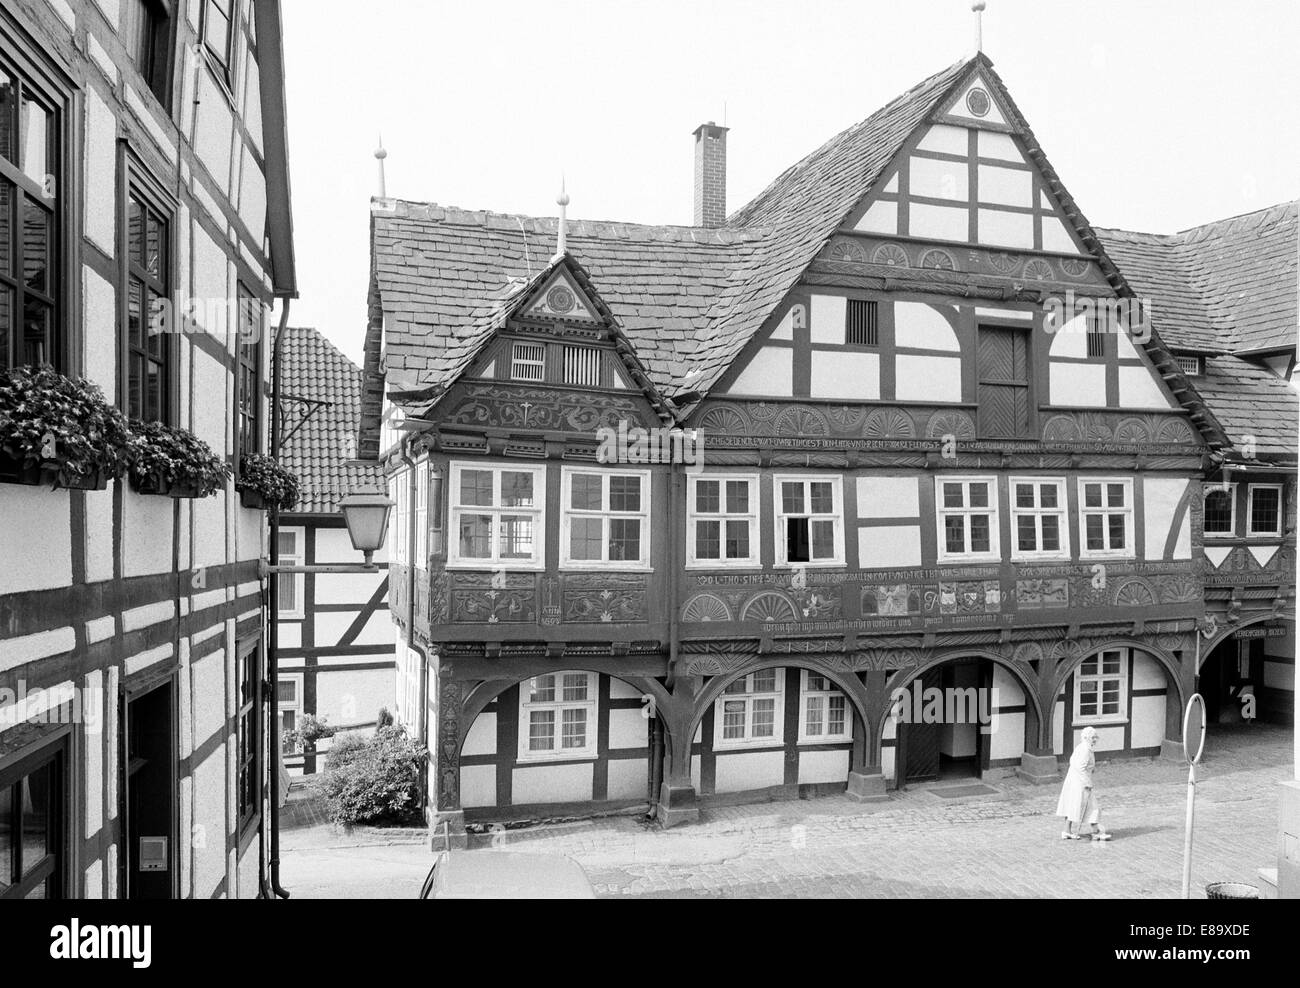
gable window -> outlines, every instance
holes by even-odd
[[[127,251],[127,410],[130,417],[141,420],[166,422],[170,417],[170,322],[169,317],[171,244],[169,220],[162,210],[136,186],[131,187],[128,203]]]
[[[27,757],[0,771],[0,900],[33,899],[61,899],[64,895],[65,868],[67,863],[66,824],[67,789],[64,745],[60,744]]]
[[[1106,352],[1105,344],[1109,323],[1108,315],[1104,313],[1094,313],[1087,317],[1087,332],[1086,336],[1087,350],[1087,356],[1093,358],[1104,357]]]
[[[1085,660],[1080,666],[1076,675],[1074,714],[1073,720],[1076,724],[1093,721],[1123,719],[1126,715],[1126,695],[1128,652],[1127,648],[1104,651]]]
[[[518,381],[541,382],[545,377],[545,346],[541,344],[515,343],[512,348],[511,379]]]
[[[715,703],[714,748],[731,748],[765,746],[778,746],[783,743],[784,730],[783,705],[785,669],[768,669],[740,677],[729,685]]]
[[[559,672],[527,680],[520,685],[519,760],[524,761],[579,759],[595,758],[596,753],[596,715],[597,691],[595,674],[584,672]]]
[[[44,364],[62,368],[66,360],[58,300],[62,288],[59,263],[63,208],[62,139],[63,116],[60,103],[35,86],[7,52],[0,54],[0,368]]]
[[[1012,478],[1011,483],[1011,507],[1013,538],[1012,559],[1045,558],[1067,558],[1069,554],[1066,517],[1065,483],[1063,479],[1025,478]]]
[[[1253,536],[1269,536],[1276,537],[1282,535],[1282,485],[1250,485],[1248,489],[1248,533]]]
[[[1079,514],[1082,533],[1081,558],[1118,557],[1130,557],[1135,555],[1133,527],[1133,488],[1131,479],[1079,481]]]
[[[277,575],[278,585],[278,595],[277,612],[279,619],[302,619],[304,615],[304,574],[280,573]],[[304,564],[304,545],[305,530],[297,528],[281,528],[278,533],[279,563],[285,566],[300,566]]]
[[[1209,537],[1230,537],[1236,534],[1235,508],[1237,484],[1206,484],[1204,488],[1204,536]]]
[[[812,477],[776,476],[773,480],[776,531],[775,536],[777,565],[838,565],[844,562],[842,483],[839,477],[825,479]]]
[[[563,350],[563,384],[599,387],[601,382],[601,350],[592,347],[564,345]]]
[[[750,476],[712,476],[688,475],[687,538],[688,564],[696,566],[759,566],[757,478]]]
[[[849,299],[846,306],[846,345],[875,347],[879,345],[878,327],[878,302]]]
[[[1180,370],[1187,376],[1191,377],[1202,376],[1203,372],[1202,357],[1191,355],[1178,355],[1176,358]]]
[[[851,739],[851,720],[847,699],[827,677],[814,672],[802,671],[801,679],[799,743],[827,743],[847,741]]]
[[[174,0],[125,0],[123,5],[121,34],[129,59],[160,103],[169,107],[172,61],[172,16]]]
[[[261,452],[261,447],[262,333],[263,312],[260,301],[255,298],[239,284],[237,301],[239,324],[239,335],[237,355],[237,426],[236,431],[237,451],[239,455]]]
[[[543,526],[545,491],[545,467],[481,466],[454,462],[451,466],[450,522],[454,535],[449,554],[448,565],[534,569],[543,565]]]
[[[238,724],[237,773],[238,820],[241,833],[260,812],[261,796],[261,783],[258,761],[261,740],[257,712],[258,684],[260,680],[260,640],[256,640],[245,647],[239,655],[238,665],[239,685],[237,719]]]
[[[996,483],[993,478],[955,478],[938,482],[937,512],[939,531],[939,560],[966,561],[997,559],[1000,553],[999,543]]]
[[[563,510],[561,531],[562,565],[572,568],[649,568],[649,473],[645,471],[632,472],[592,471],[565,468],[563,475]]]
[[[201,32],[205,51],[219,70],[223,81],[229,88],[233,88],[232,57],[234,32],[233,0],[205,0],[203,8],[202,28]]]

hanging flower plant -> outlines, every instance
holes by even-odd
[[[154,422],[137,421],[131,423],[132,434],[129,474],[133,486],[139,493],[164,495],[179,498],[201,498],[210,496],[223,488],[230,472],[223,460],[204,442],[186,430]]]
[[[299,484],[295,475],[280,465],[271,457],[260,453],[246,454],[241,458],[239,476],[235,485],[241,496],[241,503],[247,508],[277,508],[283,512],[292,509],[299,499]]]
[[[16,368],[0,373],[0,481],[29,484],[53,481],[55,488],[104,489],[109,479],[121,477],[127,466],[131,438],[125,416],[107,401],[100,387],[83,379],[64,376],[47,365]]]

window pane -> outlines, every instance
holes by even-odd
[[[145,220],[145,247],[144,266],[148,273],[160,279],[165,279],[166,245],[166,222],[153,211],[146,211]]]
[[[565,702],[585,702],[588,698],[588,676],[584,673],[566,673],[563,678],[563,692],[562,697]]]
[[[1085,507],[1101,507],[1101,484],[1085,484],[1084,489]]]
[[[782,483],[782,514],[799,514],[804,512],[804,494],[803,485],[799,483]]]
[[[51,125],[51,115],[49,111],[25,94],[21,104],[19,132],[21,141],[19,166],[28,177],[44,188],[50,172],[47,158]]]
[[[13,240],[14,222],[13,209],[17,197],[15,187],[4,178],[0,176],[0,276],[12,276],[14,259]],[[0,326],[8,326],[7,321],[0,321]],[[0,356],[5,351],[0,348]]]
[[[532,507],[534,503],[533,483],[534,477],[531,473],[511,471],[503,471],[501,478],[501,507]]]
[[[1043,547],[1043,551],[1059,551],[1061,547],[1059,533],[1059,516],[1042,516]]]
[[[23,267],[22,278],[28,288],[48,295],[52,293],[49,277],[49,265],[51,245],[51,216],[29,197],[24,197],[23,224]]]
[[[726,549],[726,559],[747,559],[750,554],[749,525],[747,521],[739,520],[733,520],[726,523],[727,536]]]
[[[1113,651],[1102,653],[1102,670],[1104,674],[1111,675],[1119,675],[1121,663],[1122,660],[1121,653]]]
[[[743,694],[747,692],[747,678],[743,676],[728,685],[722,693],[729,695]]]
[[[816,560],[833,559],[835,555],[834,534],[834,522],[827,520],[819,520],[811,522],[812,540],[812,559]]]
[[[1034,516],[1020,516],[1017,520],[1017,543],[1019,551],[1037,551],[1037,535]]]
[[[838,735],[845,733],[846,713],[846,698],[841,694],[834,694],[828,698],[828,713],[827,734]]]
[[[819,674],[811,672],[807,674],[807,690],[811,692],[827,691],[831,688],[828,680],[823,676]]]
[[[534,526],[532,517],[520,516],[502,516],[499,527],[500,543],[500,554],[502,558],[519,559],[531,559],[534,551]]]
[[[829,483],[818,482],[810,484],[811,500],[811,513],[824,514],[833,513],[833,486]]]
[[[727,486],[727,512],[732,513],[749,513],[749,484],[745,481],[728,481]]]
[[[587,710],[582,708],[564,710],[562,721],[562,747],[566,749],[581,748],[585,747],[587,742]]]
[[[945,545],[947,553],[965,553],[965,519],[960,516],[950,516],[945,518]]]
[[[29,296],[24,304],[22,345],[20,350],[22,363],[37,364],[51,361],[53,356],[50,349],[52,314],[50,306]]]
[[[745,737],[745,701],[741,700],[724,701],[723,708],[723,739],[740,739]]]
[[[752,681],[753,681],[752,692],[757,693],[774,692],[776,689],[776,679],[777,673],[775,669],[768,669],[753,674]]]
[[[571,522],[570,541],[570,558],[577,560],[602,560],[602,521],[598,518],[572,518]]]
[[[571,508],[577,510],[601,510],[603,501],[602,494],[602,479],[599,475],[576,474],[571,476]]]
[[[696,511],[700,513],[716,513],[720,511],[720,483],[716,481],[699,481],[696,485]]]
[[[1231,534],[1233,529],[1232,520],[1232,495],[1230,491],[1216,490],[1211,490],[1206,492],[1204,512],[1204,531],[1208,533],[1225,534]]]
[[[990,535],[990,517],[986,515],[970,515],[970,529],[971,549],[972,553],[982,553],[989,552],[991,548]]]
[[[529,703],[551,702],[555,701],[555,691],[556,687],[554,674],[534,678],[532,682]]]
[[[753,699],[753,725],[752,736],[756,738],[773,737],[775,733],[775,699]]]
[[[1108,525],[1110,541],[1109,547],[1112,549],[1121,549],[1125,547],[1125,520],[1123,515],[1108,515]]]
[[[962,507],[964,503],[961,484],[951,483],[945,483],[943,486],[943,503],[944,507]]]
[[[1058,508],[1058,489],[1056,485],[1052,484],[1045,484],[1040,486],[1041,507],[1046,508]]]
[[[554,732],[555,710],[535,710],[530,712],[529,735],[529,751],[549,751],[554,750]]]
[[[14,845],[14,835],[12,831],[13,786],[7,785],[0,789],[0,892],[13,883],[12,864]]]
[[[786,545],[786,561],[791,562],[810,562],[809,523],[806,518],[789,518],[787,522]]]
[[[614,518],[609,521],[610,535],[609,560],[636,561],[641,560],[641,519],[624,519]]]
[[[460,515],[460,555],[464,558],[486,559],[491,557],[490,541],[491,515]]]
[[[1029,484],[1015,484],[1016,506],[1022,508],[1031,508],[1035,506],[1033,485]]]
[[[637,477],[622,477],[616,476],[610,478],[610,511],[636,512],[641,510],[641,479]]]
[[[1085,676],[1093,676],[1098,674],[1100,660],[1098,656],[1082,661],[1080,668],[1080,675]]]
[[[822,712],[822,705],[823,697],[806,697],[805,733],[809,736],[819,736],[823,735]]]
[[[491,506],[493,502],[493,476],[491,471],[481,470],[463,470],[460,475],[460,504],[472,506]]]
[[[1102,518],[1097,515],[1090,515],[1085,518],[1086,538],[1087,548],[1092,551],[1098,551],[1104,549]]]
[[[1123,507],[1125,503],[1125,488],[1123,484],[1107,484],[1108,506],[1113,507]]]
[[[1251,493],[1252,506],[1251,511],[1251,533],[1276,533],[1279,529],[1280,491],[1274,488],[1254,488]]]
[[[970,485],[969,505],[972,507],[987,507],[989,503],[988,496],[988,485],[984,483],[974,483]]]
[[[21,875],[30,874],[54,848],[50,830],[49,807],[53,768],[51,764],[46,764],[23,779],[19,787],[19,796],[21,803],[22,846],[21,851]]]
[[[15,78],[0,68],[0,155],[17,165],[15,149],[16,124],[17,83]]]
[[[696,521],[696,557],[702,559],[721,559],[720,552],[721,548],[720,537],[721,523],[717,521]]]

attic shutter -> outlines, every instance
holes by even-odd
[[[1029,392],[1028,336],[1021,330],[997,327],[980,327],[978,351],[978,412],[981,436],[989,438],[1032,438]]]

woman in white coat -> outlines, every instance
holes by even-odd
[[[1067,818],[1065,828],[1060,835],[1062,839],[1078,840],[1085,835],[1084,826],[1092,828],[1091,838],[1096,841],[1104,841],[1112,839],[1100,823],[1100,809],[1093,792],[1093,772],[1095,765],[1094,750],[1100,736],[1093,727],[1085,727],[1082,736],[1072,755],[1059,799],[1055,815]]]

